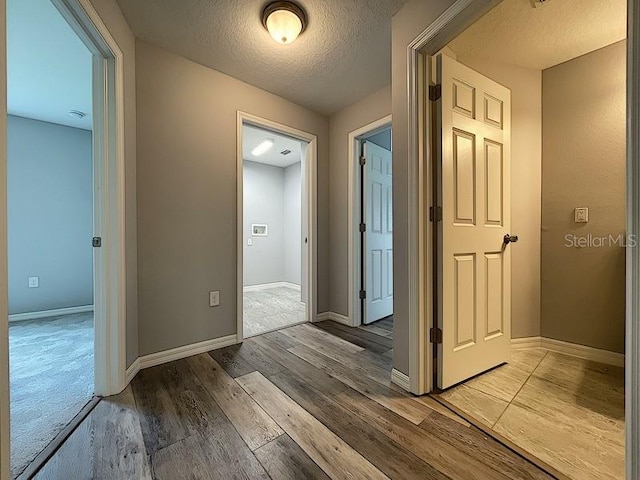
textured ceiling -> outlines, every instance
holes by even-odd
[[[302,143],[290,137],[252,126],[243,125],[243,159],[283,168],[301,161],[301,155]],[[274,146],[267,152],[259,156],[255,156],[250,152],[265,139],[270,139],[274,141]],[[290,149],[291,153],[285,155],[280,152]]]
[[[117,0],[137,37],[207,66],[324,114],[332,114],[390,83],[391,17],[407,0],[297,0],[306,11],[308,18],[308,29],[292,45],[280,45],[273,41],[261,23],[261,12],[265,0]]]
[[[453,51],[465,57],[485,58],[499,62],[537,69],[545,69],[572,59],[619,41],[626,37],[626,0],[549,0],[542,6],[534,8],[531,0],[504,0],[449,44]]]
[[[50,0],[8,0],[7,6],[7,97],[9,114],[90,130],[92,126],[92,55],[54,6]],[[67,113],[71,110],[77,110],[88,114],[82,119],[71,118]]]

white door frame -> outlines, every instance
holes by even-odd
[[[407,46],[408,128],[408,239],[407,246],[409,257],[418,260],[408,265],[409,377],[409,390],[418,396],[433,390],[433,349],[429,339],[429,329],[432,325],[434,301],[433,288],[433,228],[428,218],[433,196],[433,165],[430,141],[433,121],[428,103],[428,86],[431,75],[430,56],[435,54],[460,33],[473,21],[477,19],[500,0],[457,0]]]
[[[626,396],[625,400],[626,432],[626,479],[640,478],[640,305],[640,247],[627,248],[626,269],[626,329],[625,370]],[[627,48],[627,233],[635,238],[640,238],[640,33],[640,7],[636,0],[629,0],[627,12],[628,19]]]
[[[236,198],[237,206],[236,252],[237,260],[236,274],[237,296],[237,342],[241,343],[243,339],[243,258],[244,247],[243,170],[243,125],[250,125],[270,130],[308,143],[305,160],[306,204],[301,208],[306,208],[308,223],[308,232],[307,278],[303,279],[307,286],[307,296],[306,321],[311,322],[316,321],[317,317],[317,176],[317,137],[307,132],[248,113],[237,111],[237,146],[236,151],[237,169],[236,173],[237,181],[237,194]]]
[[[51,0],[94,56],[93,69],[93,92],[94,232],[94,236],[102,237],[102,247],[94,249],[95,394],[102,396],[118,393],[126,387],[126,297],[125,262],[124,129],[124,60],[122,52],[89,0]]]
[[[7,242],[7,188],[0,188],[0,480],[10,480],[10,443],[9,372],[8,325],[8,297]],[[5,187],[7,179],[6,130],[7,97],[6,93],[7,87],[6,64],[6,0],[0,0],[0,146],[0,184]]]
[[[95,350],[95,394],[103,396],[119,393],[125,387],[126,355],[125,350],[126,338],[125,251],[124,222],[124,97],[123,54],[89,0],[51,0],[94,55],[94,140],[94,189],[101,194],[94,196],[99,204],[94,206],[94,235],[102,237],[103,247],[95,250],[94,259]],[[8,337],[7,313],[3,311],[0,321],[0,363],[2,367],[0,377],[0,479],[9,478],[10,451],[9,446],[9,385],[8,376],[9,362],[7,345]],[[3,304],[7,301],[6,264],[3,260],[0,285]],[[6,233],[6,197],[0,203],[0,230]],[[2,114],[6,116],[6,61],[2,61],[1,74],[4,82]],[[2,35],[6,35],[6,0],[0,0]],[[0,180],[6,183],[6,149],[0,157]],[[1,243],[2,255],[6,261],[6,236]],[[3,136],[7,132],[3,122]]]
[[[433,248],[431,225],[422,226],[421,222],[432,197],[431,170],[433,164],[431,148],[432,124],[430,108],[426,108],[426,79],[430,79],[430,57],[498,2],[494,0],[458,0],[411,42],[407,48],[409,174],[409,253],[419,259],[415,267],[410,262],[409,368],[410,386],[412,393],[421,394],[432,390],[432,347],[428,340],[426,333],[433,322],[432,308],[423,309],[433,305],[433,292],[430,286],[432,276]],[[640,247],[627,248],[625,376],[626,380],[626,478],[640,478],[640,368]],[[627,39],[627,234],[640,238],[640,34],[640,8],[635,0],[628,0],[627,13],[628,20]],[[420,253],[421,248],[427,254],[424,263]],[[423,268],[428,274],[426,278],[421,274]]]
[[[363,323],[363,314],[359,293],[362,286],[360,282],[362,269],[361,258],[362,251],[359,228],[361,203],[360,170],[361,140],[363,136],[383,131],[392,126],[392,115],[388,115],[379,119],[349,133],[348,138],[348,198],[349,202],[348,209],[348,278],[349,292],[348,315],[350,325],[356,327]]]

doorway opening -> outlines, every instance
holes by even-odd
[[[8,74],[7,163],[9,325],[11,413],[11,469],[13,478],[19,475],[94,396],[94,281],[92,236],[93,232],[93,146],[92,54],[49,0],[8,0],[7,70]]]
[[[242,338],[263,334],[312,320],[314,290],[313,271],[313,202],[315,178],[315,137],[285,127],[242,116],[239,132],[239,177],[242,181],[239,190],[239,234],[242,244],[238,246],[239,260],[239,327],[242,331]]]
[[[349,184],[350,194],[349,223],[350,227],[349,256],[350,297],[349,308],[349,315],[352,325],[391,338],[393,334],[393,275],[392,156],[392,134],[391,117],[387,116],[349,134],[350,154]]]
[[[504,0],[428,59],[430,114],[433,123],[434,205],[443,211],[434,220],[436,252],[434,301],[437,306],[432,334],[437,370],[434,383],[441,391],[436,397],[487,432],[529,454],[554,475],[576,478],[623,478],[625,466],[624,350],[625,338],[625,253],[635,246],[626,234],[626,2],[617,1],[571,12],[574,32],[581,31],[578,43],[558,24],[568,3]],[[598,455],[591,454],[597,443]]]
[[[31,477],[96,402],[96,396],[114,394],[124,389],[125,367],[124,264],[122,54],[92,7],[86,0],[11,0],[7,2],[7,213],[9,293],[9,383],[0,401],[9,401],[11,438],[1,438],[10,445],[10,477]]]

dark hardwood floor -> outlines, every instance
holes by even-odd
[[[241,344],[141,371],[123,394],[103,399],[37,475],[38,479],[264,479],[536,479],[551,478],[543,471],[445,409],[428,397],[414,398],[390,383],[392,339],[381,325],[374,329],[351,328],[332,322],[296,326],[246,340]]]

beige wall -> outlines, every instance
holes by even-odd
[[[236,116],[238,109],[318,135],[318,312],[328,310],[328,183],[329,163],[328,118],[242,82],[138,40],[136,51],[138,123],[138,214],[139,336],[140,356],[236,333]],[[209,290],[220,290],[221,306],[214,308],[208,306]]]
[[[518,243],[512,245],[511,287],[512,303],[511,313],[512,323],[512,337],[517,338],[540,335],[540,255],[542,136],[542,71],[510,65],[494,63],[466,56],[465,52],[457,51],[457,60],[503,85],[511,90],[512,125],[511,152],[511,215],[512,234],[520,236]]]
[[[625,250],[619,246],[595,248],[566,248],[565,234],[597,237],[623,234],[625,230],[625,78],[626,73],[625,45],[623,41],[543,71],[543,171],[542,212],[542,336],[617,352],[624,352],[625,278]],[[573,223],[574,207],[589,207],[589,223]]]
[[[345,316],[348,316],[348,302],[349,298],[348,271],[349,264],[348,257],[349,227],[348,223],[349,193],[348,134],[391,113],[391,87],[388,86],[368,96],[356,103],[331,116],[329,121],[330,145],[330,166],[329,197],[330,235],[329,239],[330,263],[329,287],[330,291],[330,310]]]
[[[405,374],[409,373],[408,341],[409,337],[408,298],[408,264],[417,260],[409,255],[407,244],[408,238],[407,222],[408,212],[407,188],[408,182],[408,107],[407,72],[407,46],[444,11],[453,4],[453,0],[408,0],[392,20],[392,104],[393,126],[393,174],[394,252],[394,368]]]
[[[124,93],[125,109],[124,113],[125,133],[124,143],[125,149],[125,231],[126,253],[126,290],[127,300],[126,305],[127,333],[126,350],[127,366],[131,365],[138,356],[138,330],[137,265],[137,215],[136,192],[136,101],[135,58],[135,38],[115,0],[90,0],[95,9],[122,51],[124,60]]]

